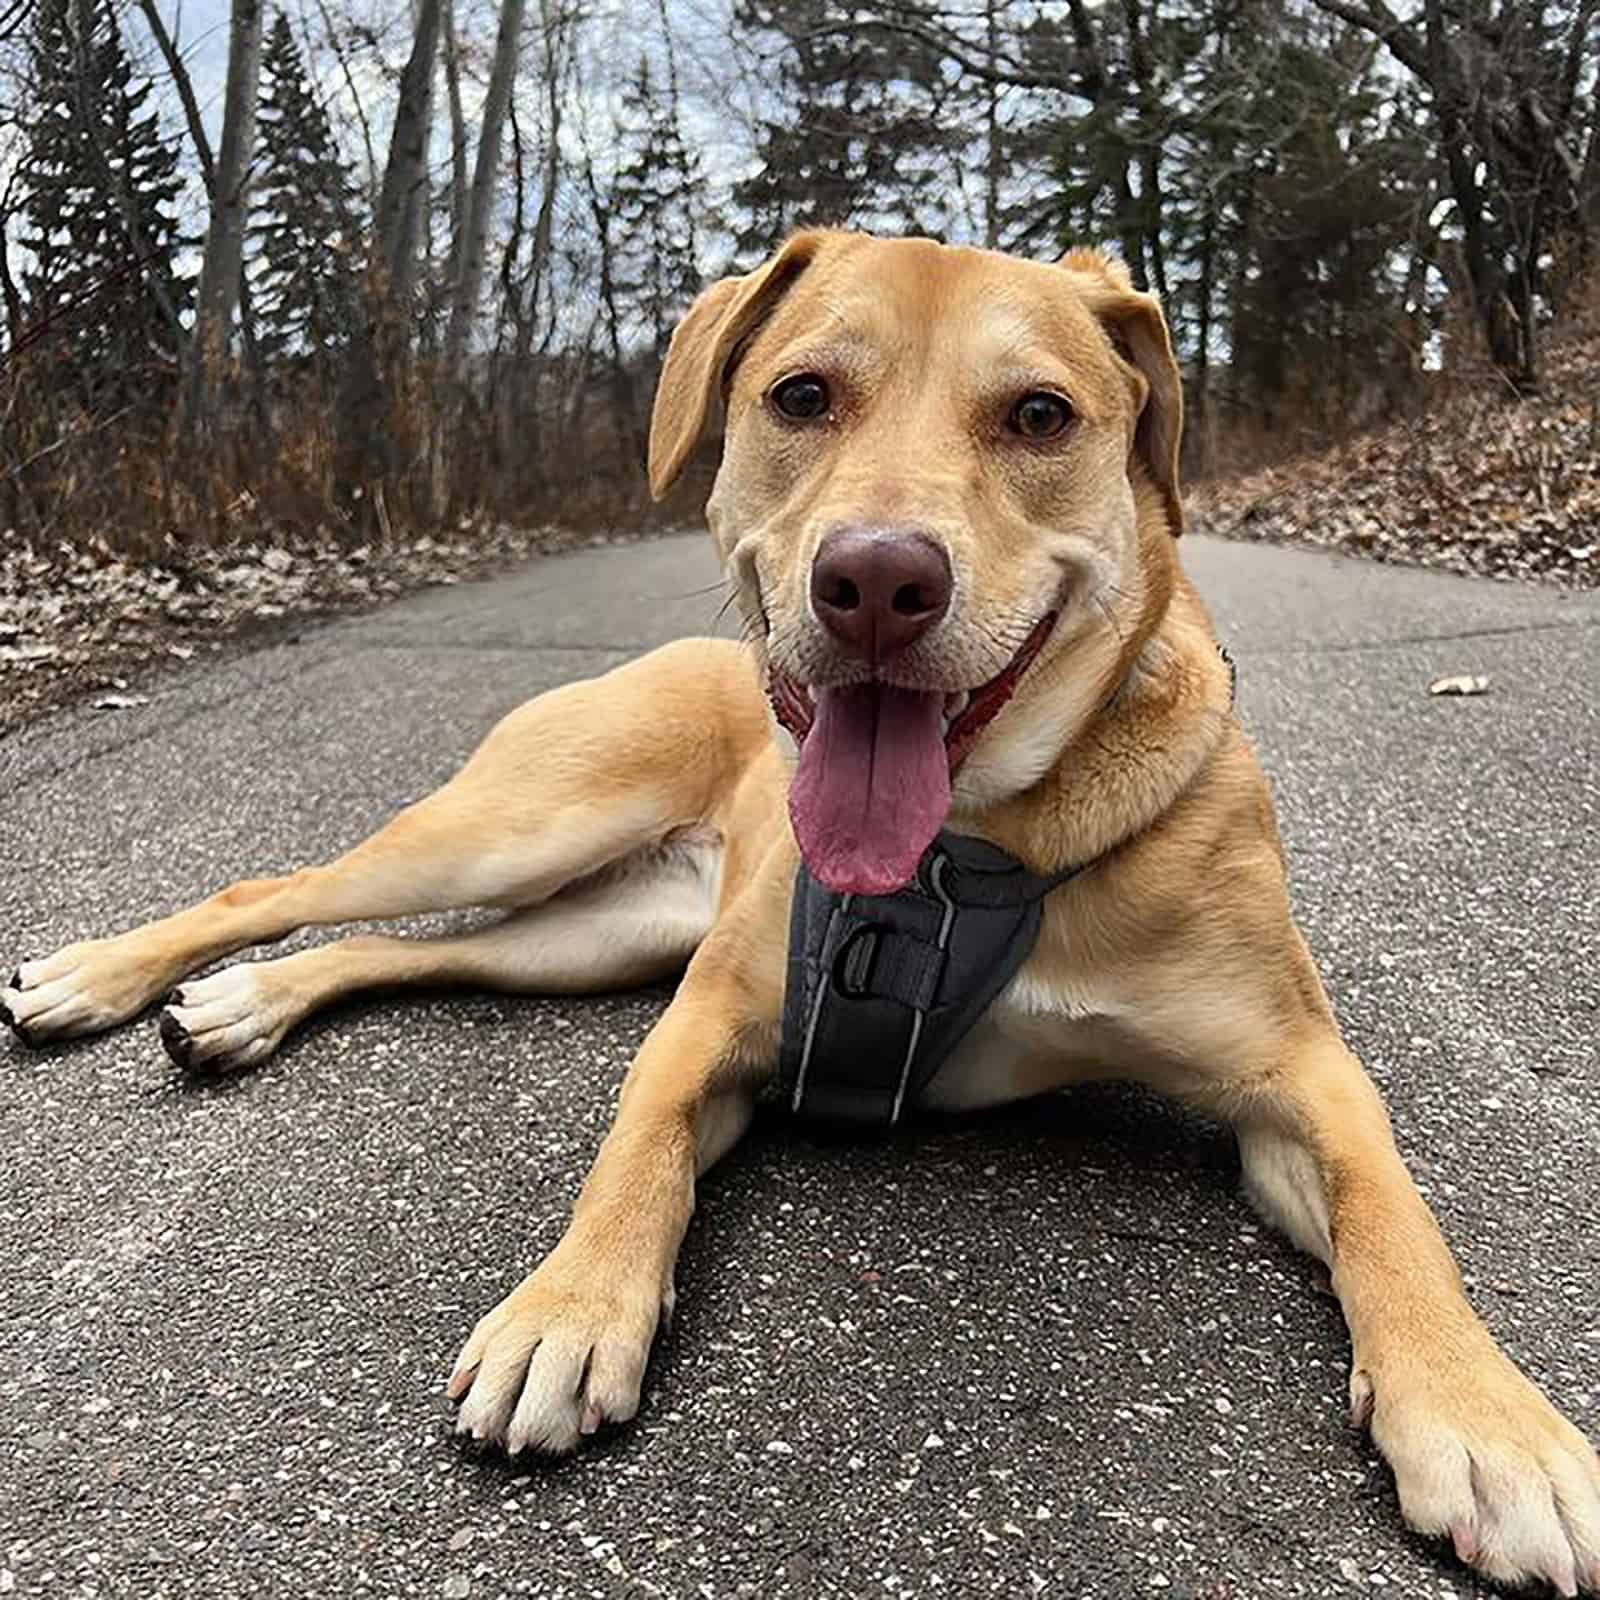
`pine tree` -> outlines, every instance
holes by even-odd
[[[615,286],[648,333],[658,360],[664,357],[671,330],[701,284],[697,245],[706,224],[704,182],[699,163],[682,136],[676,87],[669,72],[668,92],[663,94],[654,79],[648,58],[643,56],[623,98],[623,120],[617,132],[632,154],[617,171],[610,192],[618,236],[626,242],[620,252]]]
[[[800,226],[850,224],[939,233],[948,208],[948,183],[940,183],[951,148],[965,136],[947,127],[941,113],[949,86],[936,51],[867,25],[878,9],[834,0],[737,0],[735,24],[781,43],[775,113],[761,127],[757,142],[758,171],[734,187],[734,199],[749,215],[737,241],[742,252],[757,253],[770,249],[786,233]]]
[[[1188,36],[1171,55],[1174,81],[1182,73],[1184,116],[1177,122],[1179,159],[1168,158],[1162,244],[1178,270],[1168,309],[1194,367],[1191,394],[1203,406],[1210,360],[1225,356],[1231,396],[1267,416],[1291,413],[1308,427],[1341,424],[1376,397],[1402,393],[1427,334],[1425,309],[1411,265],[1432,246],[1428,219],[1432,174],[1416,137],[1416,110],[1405,84],[1374,68],[1373,51],[1354,31],[1308,7],[1193,0]]]
[[[135,79],[110,0],[36,0],[27,50],[36,108],[22,160],[22,298],[26,325],[49,324],[54,371],[67,391],[91,413],[103,414],[159,396],[176,376],[181,328],[192,285],[178,276],[175,256],[192,241],[182,235],[173,210],[182,187],[176,148],[162,136],[148,79]]]
[[[277,14],[265,45],[258,133],[259,182],[257,220],[250,232],[255,255],[250,279],[256,291],[262,351],[272,360],[292,351],[317,356],[341,349],[351,336],[359,312],[357,191],[334,141],[327,112],[312,91],[286,15]]]

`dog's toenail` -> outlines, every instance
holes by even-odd
[[[190,1065],[193,1042],[192,1037],[180,1021],[169,1012],[164,1012],[160,1020],[159,1031],[161,1041],[169,1056],[180,1068],[187,1069]]]
[[[170,991],[162,1004],[171,1007],[182,1007],[186,1003],[181,987]]]
[[[24,1023],[18,1020],[9,1007],[0,999],[0,1016],[11,1029],[19,1041],[25,1045],[32,1046],[33,1042],[27,1031]]]

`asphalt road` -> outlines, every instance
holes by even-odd
[[[37,1054],[0,1042],[0,1594],[67,1596],[704,1596],[1282,1596],[1478,1594],[1472,1580],[1401,1528],[1387,1472],[1343,1422],[1346,1335],[1310,1264],[1257,1224],[1238,1196],[1232,1140],[1144,1098],[1101,1090],[864,1147],[819,1145],[769,1120],[706,1182],[679,1273],[680,1320],[656,1356],[642,1419],[577,1460],[548,1467],[473,1458],[452,1441],[441,1381],[470,1323],[555,1243],[629,1058],[665,993],[576,1002],[463,995],[353,1004],[304,1030],[266,1069],[218,1089],[174,1090],[150,1019],[101,1039]],[[1240,709],[1274,777],[1299,909],[1349,1036],[1387,1092],[1401,1141],[1498,1336],[1592,1436],[1600,1436],[1600,791],[1600,600],[1194,539],[1185,551],[1240,665]],[[61,714],[0,744],[0,959],[24,958],[172,910],[236,876],[329,856],[448,775],[494,718],[528,695],[714,621],[709,547],[677,539],[549,560],[488,584],[444,589],[161,684],[147,707]],[[1430,699],[1428,680],[1458,670],[1492,675],[1483,698]]]

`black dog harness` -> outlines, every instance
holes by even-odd
[[[861,1126],[892,1127],[914,1105],[951,1052],[1024,962],[1038,939],[1044,895],[1084,870],[1077,865],[1048,878],[1032,873],[1003,850],[977,839],[943,831],[924,854],[913,882],[890,896],[841,895],[825,888],[801,864],[793,895],[779,1078],[783,1099],[795,1114]]]
[[[914,1106],[953,1050],[1027,959],[1038,937],[1044,896],[1094,863],[1077,864],[1049,877],[1033,874],[996,845],[946,831],[926,850],[912,884],[887,897],[838,894],[823,886],[800,864],[792,904],[778,1082],[783,1099],[794,1114],[861,1127],[893,1128],[907,1106]],[[1236,691],[1236,666],[1225,648],[1217,647],[1229,671],[1230,705]]]

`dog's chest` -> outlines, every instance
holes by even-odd
[[[1108,997],[1077,984],[1043,980],[1025,966],[964,1038],[925,1089],[921,1104],[934,1111],[962,1111],[994,1106],[1040,1094],[1100,1075],[1126,1049],[1127,1039],[1117,1006]]]

